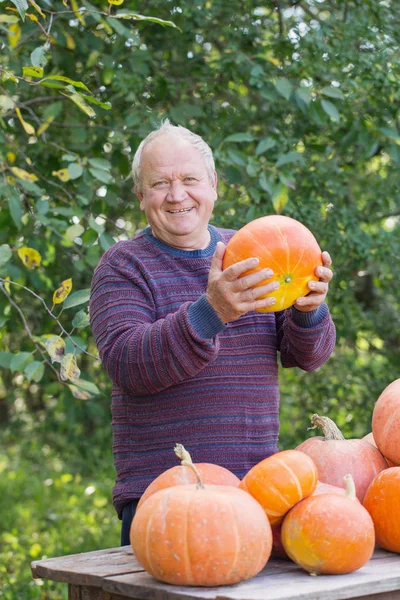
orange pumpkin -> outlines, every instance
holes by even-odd
[[[263,460],[250,469],[238,486],[249,493],[260,503],[272,524],[276,524],[282,521],[284,515],[297,503],[304,498],[313,493],[317,485],[318,477],[317,469],[312,459],[302,453],[295,450],[285,450],[277,453]]]
[[[345,439],[337,426],[331,419],[314,414],[311,419],[314,428],[319,427],[323,430],[324,437],[316,436],[308,439],[299,445],[296,449],[305,453],[312,458],[318,468],[319,481],[343,488],[343,479],[346,474],[351,474],[354,480],[358,499],[362,502],[366,491],[370,483],[378,473],[387,467],[387,463],[379,450],[368,442],[358,439]]]
[[[372,419],[372,430],[376,444],[382,454],[396,465],[400,465],[400,377],[387,386],[383,391],[376,402],[374,407]]]
[[[343,574],[352,572],[362,567],[372,556],[375,543],[374,524],[368,512],[356,498],[353,479],[347,475],[348,487],[346,496],[341,496],[336,493],[314,494],[296,505],[284,519],[281,533],[283,545],[289,557],[307,571],[314,574]]]
[[[391,467],[382,472],[377,475],[369,487],[364,499],[364,506],[371,516],[375,526],[376,540],[379,546],[389,551],[400,553],[400,467]]]
[[[260,312],[274,312],[283,310],[293,305],[298,298],[309,293],[308,282],[318,280],[315,274],[315,268],[322,265],[321,250],[314,236],[303,224],[292,218],[280,215],[270,215],[255,220],[249,223],[236,232],[227,244],[223,261],[223,269],[248,258],[258,257],[260,262],[256,269],[247,272],[247,274],[266,268],[271,268],[275,274],[269,281],[277,281],[281,284],[279,289],[263,297],[274,296],[277,304],[260,310]]]
[[[177,456],[182,460],[181,465],[174,466],[162,473],[149,484],[140,499],[137,508],[151,495],[160,490],[172,486],[193,484],[198,480],[196,474],[192,468],[188,468],[188,464],[193,463],[189,453],[182,444],[176,444],[174,451]],[[224,467],[210,463],[195,463],[197,470],[202,482],[206,484],[223,485],[238,487],[240,482],[239,478]]]
[[[262,508],[249,494],[238,488],[227,486],[199,485],[183,485],[163,489],[150,496],[137,511],[132,522],[130,536],[133,551],[141,566],[156,579],[173,585],[214,586],[234,584],[255,576],[265,565],[270,557],[272,542],[272,536],[270,524]]]
[[[371,432],[363,436],[362,440],[363,440],[371,444],[376,447],[377,447],[374,437],[372,432]],[[394,463],[385,457],[385,459],[389,467],[393,466],[397,466]]]

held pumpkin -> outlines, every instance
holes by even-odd
[[[197,483],[197,476],[192,468],[188,468],[188,465],[193,464],[189,453],[182,444],[176,444],[174,450],[177,457],[181,459],[181,465],[177,465],[163,472],[151,482],[142,495],[137,507],[138,509],[147,498],[159,490],[173,486]],[[239,478],[224,467],[210,463],[196,463],[196,467],[201,480],[204,484],[225,485],[238,487],[240,482]]]
[[[364,506],[371,516],[375,526],[376,538],[377,544],[388,551],[400,553],[400,467],[391,467],[382,472],[377,475],[369,487],[364,499]]]
[[[345,496],[334,493],[312,495],[295,506],[284,519],[281,533],[283,545],[289,557],[307,571],[313,574],[343,574],[352,572],[362,567],[372,557],[375,541],[374,524],[368,512],[356,498],[354,484],[350,474],[346,478],[347,491]]]
[[[314,414],[311,419],[313,429],[318,427],[322,429],[324,437],[316,436],[308,439],[297,446],[297,450],[305,453],[312,458],[317,467],[320,481],[343,488],[343,479],[346,474],[351,474],[355,483],[357,497],[361,502],[370,483],[378,473],[387,467],[386,461],[378,449],[367,442],[359,439],[345,439],[338,427],[331,419]]]
[[[131,525],[130,538],[133,551],[141,566],[156,579],[173,585],[210,586],[231,585],[250,578],[260,572],[271,556],[272,536],[270,524],[262,508],[250,495],[236,487],[199,484],[169,487],[156,492],[147,499],[137,511]]]
[[[372,431],[377,446],[383,455],[389,460],[396,465],[400,465],[400,378],[387,385],[381,394],[375,404],[372,417]]]
[[[322,265],[321,250],[313,234],[300,222],[292,218],[280,215],[271,215],[256,219],[243,227],[235,233],[228,243],[225,252],[223,262],[223,269],[247,258],[258,257],[260,262],[256,269],[250,270],[247,274],[266,268],[270,268],[274,271],[274,275],[269,281],[277,281],[281,284],[279,289],[263,297],[272,296],[276,298],[276,304],[270,307],[259,309],[259,312],[274,312],[283,310],[293,305],[298,298],[310,292],[307,285],[310,280],[319,281],[314,272],[317,267]],[[267,283],[263,281],[260,285]]]
[[[296,450],[286,450],[277,453],[263,460],[250,469],[238,486],[253,496],[263,508],[270,521],[271,525],[281,522],[285,514],[297,503],[304,498],[313,493],[317,485],[318,477],[317,469],[313,460],[303,453]]]

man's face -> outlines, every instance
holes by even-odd
[[[144,148],[141,161],[141,190],[136,192],[140,200],[140,207],[145,213],[155,237],[174,247],[187,250],[204,248],[209,244],[208,224],[217,195],[216,190],[217,176],[211,183],[204,159],[198,150],[188,142],[174,135],[163,135],[149,143]]]

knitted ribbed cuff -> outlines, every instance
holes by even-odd
[[[325,302],[317,308],[309,312],[304,312],[298,311],[295,307],[291,307],[291,315],[293,320],[296,325],[306,328],[311,328],[316,326],[321,323],[328,314],[329,310]]]
[[[204,339],[209,339],[214,337],[225,329],[225,324],[220,319],[213,308],[211,307],[204,293],[199,299],[189,306],[188,313],[189,320],[199,336]]]

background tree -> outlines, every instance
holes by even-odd
[[[6,575],[5,598],[12,598],[18,584],[24,597],[41,597],[41,586],[28,585],[27,559],[118,544],[118,526],[109,501],[113,477],[109,407],[110,383],[101,367],[88,324],[87,302],[92,273],[103,251],[118,240],[128,238],[146,225],[131,186],[130,164],[140,140],[165,116],[201,134],[214,150],[220,182],[213,223],[236,229],[255,217],[278,212],[297,218],[311,229],[324,249],[332,253],[334,274],[328,302],[339,333],[335,354],[325,366],[313,374],[282,369],[281,447],[292,447],[305,438],[311,412],[330,413],[347,435],[360,436],[369,431],[373,404],[384,387],[399,375],[400,192],[399,188],[400,6],[395,0],[277,0],[265,2],[250,0],[155,0],[151,2],[80,0],[4,0],[0,6],[1,57],[0,62],[0,307],[1,349],[0,414],[2,443],[7,450],[0,458],[0,483],[4,555],[0,564]],[[48,598],[54,589],[46,583]]]

